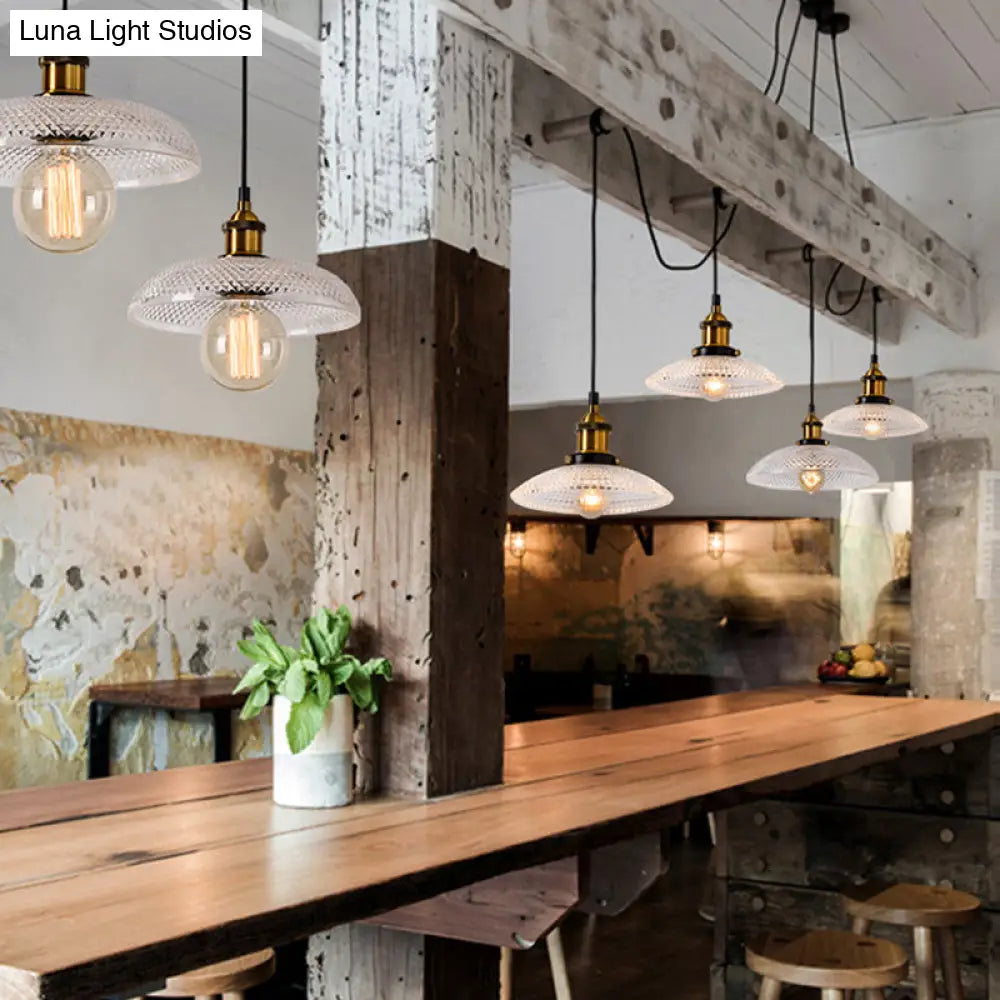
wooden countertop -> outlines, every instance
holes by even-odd
[[[110,994],[134,994],[171,973],[327,929],[510,870],[550,860],[677,821],[695,802],[712,808],[815,783],[911,749],[948,742],[992,729],[998,714],[989,703],[860,698],[803,687],[726,695],[680,703],[508,727],[505,784],[429,802],[374,801],[332,811],[285,810],[270,803],[268,761],[233,763],[0,794],[0,996],[11,999],[72,1000]]]

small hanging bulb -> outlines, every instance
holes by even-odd
[[[707,527],[707,553],[712,559],[721,560],[724,556],[726,547],[725,536],[725,526],[723,522],[716,520],[709,520]]]
[[[877,420],[870,419],[863,422],[863,432],[865,437],[871,439],[877,439],[885,436],[885,427],[883,423]]]
[[[606,502],[603,492],[594,487],[583,487],[576,498],[582,516],[591,519],[599,517],[605,508]]]
[[[717,400],[725,397],[728,393],[728,387],[723,380],[715,376],[711,376],[703,380],[701,384],[701,392],[704,397],[710,400]]]
[[[222,307],[207,326],[202,341],[202,361],[207,372],[219,384],[226,388],[241,391],[250,391],[264,388],[272,384],[277,377],[287,357],[288,338],[284,327],[278,317],[261,305],[250,300],[238,300]]]
[[[809,494],[813,494],[822,489],[825,482],[825,475],[819,468],[809,468],[802,470],[799,474],[799,482],[803,490]]]

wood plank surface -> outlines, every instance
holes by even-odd
[[[189,678],[116,684],[104,684],[92,685],[89,689],[90,701],[100,701],[126,707],[144,707],[154,709],[186,711],[204,711],[216,709],[240,709],[245,702],[246,693],[233,694],[237,679],[230,677],[213,677],[209,678]]]
[[[0,858],[8,843],[18,860],[0,876],[0,995],[58,1000],[128,992],[184,968],[306,935],[348,920],[364,918],[477,881],[655,829],[697,807],[717,807],[801,787],[896,757],[899,752],[956,740],[992,729],[996,710],[986,703],[851,698],[831,696],[738,711],[739,699],[729,713],[676,723],[684,740],[661,725],[607,735],[611,743],[602,752],[599,737],[584,737],[581,763],[571,772],[529,744],[515,753],[540,756],[510,784],[427,802],[373,802],[327,813],[301,814],[273,807],[266,795],[249,791],[196,808],[182,801],[0,837]],[[32,859],[27,834],[36,833],[37,855],[62,855],[48,862]],[[548,746],[562,759],[576,740],[570,739]],[[15,886],[16,869],[42,880]],[[115,857],[142,848],[150,857]]]

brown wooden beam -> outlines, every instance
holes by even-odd
[[[809,242],[906,302],[913,303],[954,332],[968,336],[977,334],[976,297],[977,270],[968,259],[774,103],[705,46],[657,0],[608,0],[600,5],[572,0],[447,0],[447,7],[521,55],[557,76],[597,106],[644,134],[649,140],[800,240]]]

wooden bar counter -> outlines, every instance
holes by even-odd
[[[268,760],[216,765],[0,794],[0,998],[60,1000],[133,995],[182,970],[308,935],[347,921],[366,918],[479,880],[661,828],[701,808],[721,808],[815,785],[916,750],[991,732],[997,711],[986,703],[861,698],[800,687],[719,696],[688,702],[507,727],[504,785],[426,802],[377,800],[330,812],[278,809],[270,801]]]

